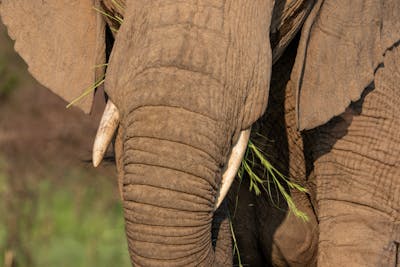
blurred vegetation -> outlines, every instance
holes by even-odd
[[[12,266],[36,266],[61,267],[66,266],[83,267],[130,266],[121,205],[115,193],[114,181],[107,177],[89,175],[85,170],[73,169],[63,171],[64,175],[56,178],[44,177],[37,177],[33,179],[24,179],[24,189],[14,187],[12,180],[19,178],[9,176],[5,168],[6,164],[3,159],[0,166],[0,214],[5,215],[0,217],[0,265],[5,262],[5,267]]]
[[[0,100],[3,99],[7,98],[9,96],[13,89],[17,88],[17,87],[19,80],[16,74],[9,69],[6,58],[3,54],[0,54]]]
[[[13,50],[13,42],[7,37],[5,29],[0,22],[0,106],[3,115],[0,119],[0,267],[89,267],[130,266],[121,205],[117,191],[116,177],[105,171],[95,170],[90,165],[79,162],[81,158],[72,153],[78,146],[82,151],[87,141],[81,134],[91,128],[88,122],[94,118],[84,120],[71,110],[68,121],[62,105],[53,99],[40,99],[46,95],[33,81],[26,70],[26,65]],[[63,118],[63,127],[58,127],[57,118]],[[49,135],[42,138],[43,128]],[[70,122],[75,120],[79,127]],[[54,107],[50,112],[44,109]],[[36,95],[33,90],[41,90]]]

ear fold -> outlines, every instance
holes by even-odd
[[[93,8],[98,5],[100,0],[0,0],[0,14],[4,23],[8,28],[9,35],[15,40],[15,48],[29,66],[29,71],[37,80],[68,102],[72,101],[93,85],[97,81],[103,77],[104,68],[96,68],[96,66],[105,62],[104,22],[100,15]],[[91,108],[93,97],[93,93],[75,104],[87,113]]]
[[[293,69],[291,79],[295,82],[297,93],[297,103],[298,125],[301,130],[313,128],[324,123],[343,112],[350,103],[359,99],[363,90],[374,80],[374,73],[379,64],[383,62],[384,52],[400,40],[400,21],[397,17],[400,13],[400,0],[387,0],[383,1],[375,0],[319,0],[304,25],[295,65]]]

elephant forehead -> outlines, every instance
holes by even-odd
[[[118,33],[107,71],[106,90],[112,100],[122,109],[128,110],[122,104],[128,100],[119,91],[136,91],[138,87],[137,80],[146,70],[164,68],[186,70],[195,75],[203,75],[203,79],[216,80],[220,83],[220,89],[215,92],[236,98],[237,102],[226,106],[237,106],[236,114],[241,108],[250,88],[256,91],[268,88],[270,64],[269,37],[269,17],[272,10],[272,3],[259,0],[240,3],[236,1],[147,1],[138,1],[127,2],[126,14],[124,21]],[[208,91],[209,95],[203,103],[215,99],[215,109],[224,101],[218,101],[218,97],[209,97],[214,91],[210,90],[197,90],[196,86],[192,86],[192,94],[202,93]],[[162,90],[169,92],[170,88],[166,84]],[[214,5],[218,2],[222,5]]]
[[[200,73],[196,73],[175,68],[170,68],[166,67],[164,68],[150,69],[137,76],[133,81],[134,86],[129,90],[121,90],[133,96],[126,95],[123,106],[128,107],[128,110],[133,110],[141,106],[160,106],[177,107],[197,113],[213,120],[226,120],[228,115],[233,112],[229,109],[234,107],[232,101],[236,100],[234,94],[229,97],[225,94],[224,89],[219,81]]]

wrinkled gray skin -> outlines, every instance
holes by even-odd
[[[278,110],[269,110],[266,114],[286,122],[263,121],[279,130],[266,133],[277,140],[272,159],[284,172],[311,189],[308,197],[292,192],[292,196],[311,217],[311,223],[306,225],[284,212],[277,212],[266,199],[256,199],[251,195],[242,194],[242,199],[256,206],[240,211],[253,224],[249,230],[258,232],[247,248],[255,241],[262,256],[252,258],[254,266],[266,264],[308,266],[314,264],[316,252],[318,266],[398,266],[400,235],[399,221],[400,191],[399,80],[400,1],[396,0],[321,0],[317,1],[223,0],[174,1],[169,0],[130,0],[120,12],[124,19],[113,46],[106,74],[105,91],[120,111],[121,119],[116,141],[116,157],[125,216],[127,237],[132,263],[136,266],[232,266],[231,241],[226,204],[214,212],[222,171],[227,162],[229,153],[240,132],[249,128],[261,117],[269,103]],[[28,63],[31,73],[40,81],[69,102],[103,75],[104,69],[93,67],[105,62],[104,19],[92,9],[93,4],[100,8],[100,1],[78,0],[43,1],[21,0],[0,0],[0,14],[16,43],[16,49]],[[281,72],[272,70],[273,63],[282,64],[277,61],[301,25],[302,29],[298,47],[290,63],[283,63]],[[90,97],[77,104],[85,111],[90,111]],[[237,231],[243,245],[249,235],[238,226]],[[315,222],[319,222],[318,253],[315,246]],[[273,76],[272,100],[268,101],[271,72]],[[284,9],[292,3],[296,3],[296,9]],[[282,81],[281,92],[273,87]]]
[[[397,43],[385,54],[384,63],[377,70],[374,82],[365,89],[360,100],[350,105],[343,114],[334,118],[320,127],[300,133],[296,128],[293,87],[288,75],[274,75],[291,65],[291,59],[298,48],[294,41],[273,68],[269,103],[265,114],[252,127],[265,137],[255,135],[251,138],[267,153],[267,158],[283,173],[308,189],[309,193],[305,196],[293,190],[290,193],[299,209],[305,212],[311,220],[306,225],[290,215],[281,195],[272,186],[272,198],[264,192],[258,197],[248,191],[249,185],[248,177],[234,183],[229,194],[230,212],[234,214],[233,223],[241,257],[241,263],[253,266],[399,266],[399,245],[400,230],[398,226],[398,203],[400,168],[400,142],[397,126],[400,121],[399,110],[399,83],[400,48]],[[255,172],[262,176],[263,170],[256,168]]]

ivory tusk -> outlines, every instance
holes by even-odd
[[[229,190],[230,186],[231,186],[238,171],[247,148],[248,142],[250,135],[251,129],[247,129],[242,131],[241,132],[237,142],[233,147],[229,158],[227,166],[226,166],[222,176],[221,185],[216,203],[215,210],[219,207]]]
[[[101,162],[107,149],[118,126],[119,122],[119,112],[116,106],[109,100],[106,106],[102,117],[100,123],[93,146],[92,159],[94,167],[97,167]]]

